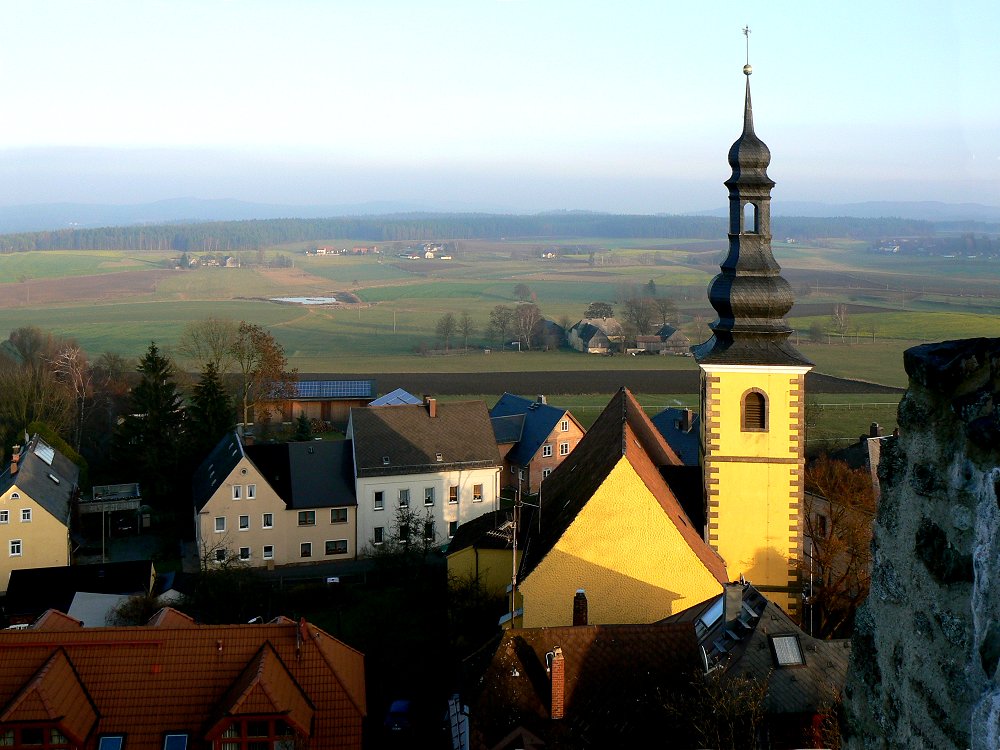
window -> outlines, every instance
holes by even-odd
[[[107,735],[100,738],[98,746],[98,750],[122,750],[124,742],[124,735]]]
[[[300,543],[300,557],[304,558],[308,558],[312,556],[312,544],[308,542]]]
[[[295,736],[290,726],[282,719],[234,719],[221,736],[220,740],[213,744],[213,748],[225,750],[257,750],[261,747],[276,750],[292,750],[295,746]]]
[[[9,556],[22,556],[22,543],[20,539],[12,539],[9,543]]]
[[[240,515],[239,518],[239,530],[242,531],[249,530],[250,526],[249,517],[248,515]]]
[[[399,541],[404,544],[408,544],[410,535],[410,529],[408,525],[404,524],[399,527],[398,533],[399,537]]]
[[[560,431],[564,432],[569,431],[569,420],[565,419],[560,422]]]
[[[525,479],[525,473],[524,469],[520,469],[518,473],[518,479],[522,481]]]
[[[542,478],[543,480],[548,477],[551,473],[552,469],[546,468],[542,470]]]
[[[5,510],[0,510],[0,524],[5,524],[9,523],[9,511]]]
[[[375,527],[374,530],[372,543],[375,545],[381,545],[384,541],[384,527]]]
[[[226,531],[226,517],[215,517],[214,524],[215,532],[220,533]]]
[[[262,516],[262,528],[273,528],[273,513],[264,513]]]
[[[426,487],[424,491],[424,506],[430,506],[434,504],[434,487]]]
[[[298,511],[298,526],[314,526],[316,522],[315,515],[315,511]]]
[[[251,556],[251,552],[250,547],[239,547],[239,556],[240,560],[249,560]]]
[[[756,204],[748,202],[744,204],[743,213],[743,232],[747,234],[755,234],[759,232],[758,223],[758,210]]]
[[[510,469],[512,474],[516,474],[517,472],[517,468],[515,465],[511,465],[511,467]]]
[[[435,532],[435,525],[433,521],[426,521],[424,524],[424,539],[427,541],[433,541],[436,535]]]
[[[459,487],[455,485],[449,486],[449,503],[453,504],[459,502]]]
[[[458,527],[458,521],[449,521],[449,538],[453,538],[456,532]]]
[[[343,539],[341,540],[329,540],[325,542],[325,555],[332,555],[347,554],[348,548],[347,539]]]
[[[32,512],[31,508],[23,508],[21,511],[21,522],[31,522],[32,518]]]
[[[274,555],[274,549],[273,545],[263,545],[263,559],[273,559]]]
[[[559,445],[559,455],[564,456],[568,455],[570,451],[569,444],[568,442],[561,442]]]
[[[767,431],[767,414],[766,397],[762,392],[755,390],[751,390],[744,395],[742,405],[742,423],[743,431]]]
[[[399,489],[399,507],[404,508],[409,507],[409,489]]]
[[[348,508],[332,508],[330,515],[330,522],[333,524],[340,524],[347,523],[348,519]]]
[[[552,444],[544,444],[542,448],[542,457],[551,457],[553,454]]]
[[[475,484],[473,488],[473,502],[481,502],[483,499],[483,484]]]
[[[225,561],[226,557],[226,550],[223,548],[217,548],[214,552],[215,562],[221,563]]]
[[[187,750],[188,742],[188,734],[182,734],[174,733],[165,735],[164,740],[163,750]]]
[[[64,749],[75,748],[63,734],[50,723],[43,726],[12,726],[8,728],[0,729],[0,747],[22,748],[57,749]],[[113,750],[120,750],[121,745],[113,746],[107,746]]]
[[[12,492],[10,496],[10,499],[15,500],[19,500],[20,496],[18,492]]]
[[[780,635],[774,635],[769,637],[773,657],[777,667],[804,666],[805,664],[804,656],[798,637],[794,634],[782,634]]]
[[[247,484],[247,499],[255,499],[256,495],[256,484]],[[186,743],[186,735],[184,737]]]
[[[373,506],[374,510],[383,510],[384,506],[384,491],[374,491]]]
[[[232,490],[232,496],[233,500],[237,500],[241,499],[242,491],[242,485],[233,485]]]

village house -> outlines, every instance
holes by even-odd
[[[19,569],[71,565],[71,547],[70,532],[73,504],[77,498],[79,469],[75,464],[36,434],[23,446],[15,446],[10,464],[0,476],[0,591],[6,591],[12,570]]]
[[[567,332],[567,341],[570,347],[584,353],[599,354],[605,354],[619,351],[624,340],[624,332],[619,322],[614,318],[584,318],[571,327]]]
[[[490,418],[503,461],[501,488],[534,496],[539,492],[543,481],[572,451],[586,432],[569,411],[549,405],[541,394],[534,401],[505,392],[490,411]]]
[[[641,351],[666,355],[669,354],[683,356],[690,356],[690,339],[671,325],[664,325],[652,335],[636,335],[636,348]]]
[[[497,508],[501,461],[485,402],[440,402],[428,396],[423,403],[352,409],[347,434],[353,446],[358,512],[358,546],[362,554],[366,545],[379,546],[398,530],[398,520],[405,515],[420,523],[425,540],[432,545],[444,544],[455,534],[460,525]]]
[[[328,424],[342,429],[346,426],[351,408],[366,406],[376,397],[376,382],[373,378],[362,380],[296,380],[293,384],[294,394],[283,403],[281,410],[284,421],[294,421],[303,416],[312,421]]]

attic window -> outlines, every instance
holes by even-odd
[[[390,460],[389,456],[384,456],[383,455],[382,460],[383,465],[389,465],[390,461]]]
[[[438,452],[437,454],[436,452],[436,461],[438,462],[442,462],[443,458],[442,453]]]
[[[775,662],[778,667],[805,666],[804,655],[797,635],[792,634],[769,636],[770,645]]]
[[[48,474],[49,479],[55,483],[56,485],[60,484],[60,480],[58,477],[51,473]]]

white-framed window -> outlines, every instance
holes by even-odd
[[[434,487],[425,487],[424,494],[424,506],[430,506],[434,504]]]
[[[163,750],[187,750],[188,746],[188,734],[171,733],[164,736]]]
[[[568,442],[561,442],[559,445],[559,455],[564,456],[568,455],[570,451]]]
[[[223,548],[216,548],[214,552],[215,561],[219,563],[224,562],[226,558],[226,550]]]
[[[19,539],[13,539],[9,541],[9,556],[22,556],[22,541]]]
[[[313,526],[316,524],[315,511],[311,510],[307,511],[299,511],[297,517],[299,527],[300,526]]]
[[[239,531],[245,531],[250,529],[249,515],[239,515]]]
[[[0,524],[9,524],[9,510],[0,510]]]
[[[214,524],[215,532],[220,533],[226,531],[226,517],[215,517]]]
[[[449,488],[449,504],[455,504],[459,502],[459,487],[456,485],[451,485]]]
[[[274,549],[273,545],[263,545],[263,559],[273,559],[274,555]]]
[[[542,457],[551,457],[553,454],[553,449],[551,444],[544,444],[542,448]]]
[[[21,511],[21,522],[31,522],[32,518],[32,508],[22,508]]]
[[[268,529],[273,527],[273,513],[263,513],[262,516],[262,528]]]
[[[304,542],[300,544],[300,557],[304,558],[308,558],[312,556],[312,544],[309,542]]]
[[[249,560],[251,556],[251,547],[239,547],[239,556],[240,560]]]
[[[564,432],[569,431],[569,419],[565,419],[560,422],[560,431]]]
[[[546,468],[542,470],[542,478],[543,480],[548,477],[551,473],[552,470],[550,468]]]
[[[242,495],[242,485],[232,485],[232,500],[240,500]]]
[[[330,522],[333,524],[343,524],[348,522],[348,508],[332,508],[330,514]]]
[[[475,484],[473,487],[473,502],[482,502],[483,498],[483,484]]]
[[[383,544],[384,540],[384,527],[374,527],[372,543],[375,545],[379,545]]]
[[[374,510],[379,511],[384,509],[384,491],[375,491],[373,495],[373,506]]]
[[[409,507],[410,493],[409,489],[400,489],[398,494],[399,502],[399,507],[404,508]]]
[[[255,499],[256,495],[256,484],[247,484],[247,499]]]
[[[436,535],[435,532],[435,525],[433,521],[426,521],[424,524],[424,539],[427,541],[433,541]]]
[[[20,496],[18,492],[12,492],[10,496],[10,499],[15,500],[19,500]]]
[[[346,539],[342,539],[338,540],[329,540],[325,541],[325,555],[334,555],[347,554],[348,548],[348,544]]]
[[[453,520],[449,522],[449,538],[453,538],[457,531],[458,525],[458,521]]]

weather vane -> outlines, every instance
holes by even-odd
[[[752,68],[749,63],[749,39],[751,32],[751,28],[747,25],[743,27],[742,31],[746,39],[746,64],[744,67],[744,72],[748,77],[752,72]]]

